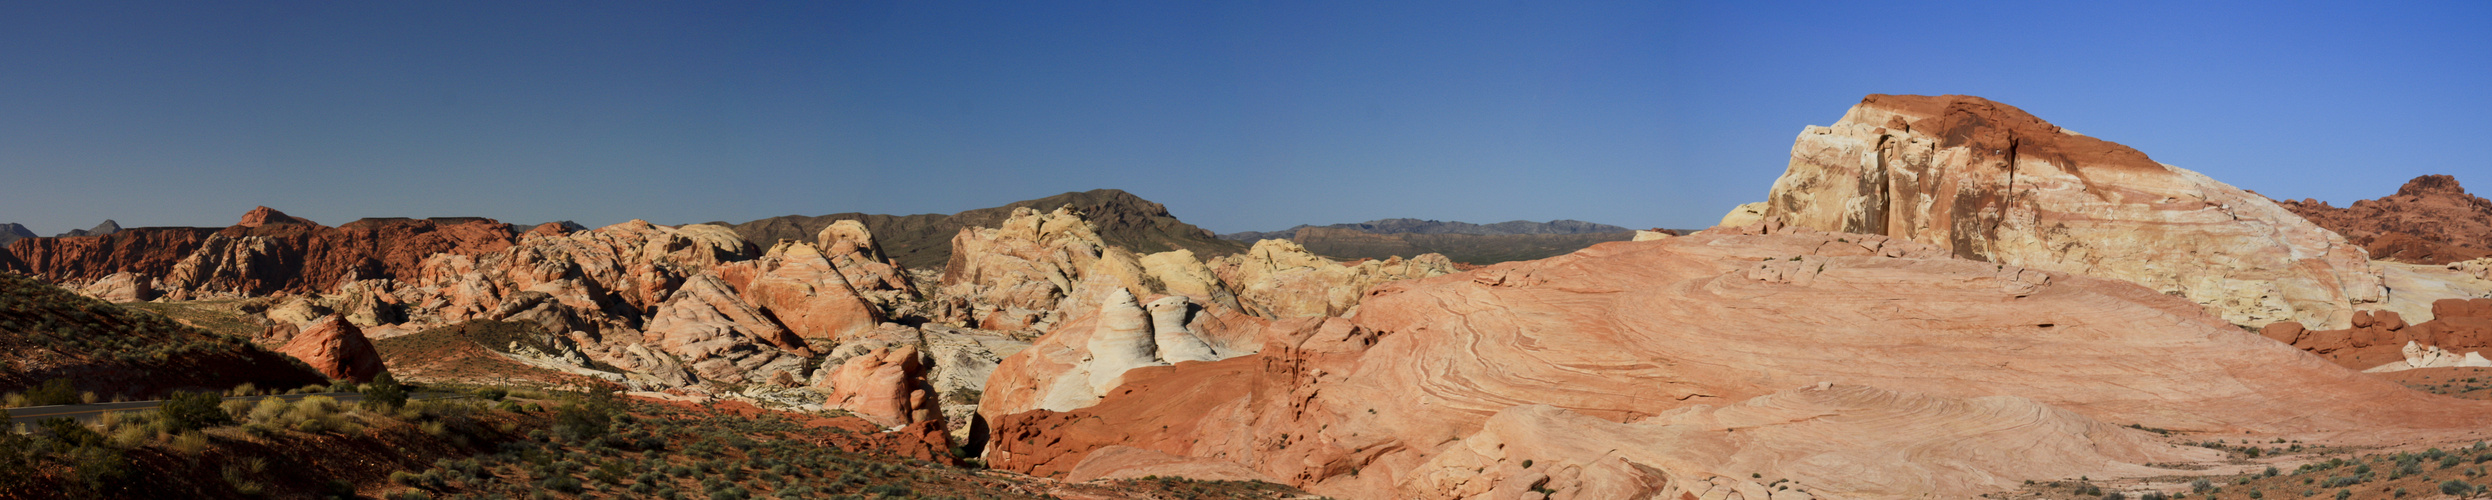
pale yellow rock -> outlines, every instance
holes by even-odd
[[[1666,231],[1638,230],[1634,234],[1632,241],[1651,241],[1671,238],[1677,235]]]
[[[1762,220],[1769,205],[1769,202],[1753,202],[1736,206],[1721,219],[1718,226],[1731,227],[1739,227],[1757,223]]]
[[[1248,252],[1219,259],[1215,272],[1236,292],[1239,305],[1250,314],[1278,318],[1342,315],[1354,309],[1368,290],[1388,282],[1444,275],[1455,270],[1453,263],[1439,254],[1425,254],[1407,260],[1396,257],[1380,261],[1372,260],[1346,266],[1314,254],[1292,240],[1260,240]]]

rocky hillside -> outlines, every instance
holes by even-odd
[[[753,244],[765,248],[783,239],[806,240],[838,220],[857,220],[874,233],[887,253],[905,267],[925,269],[939,268],[950,259],[950,240],[964,228],[995,227],[1019,207],[1045,212],[1068,206],[1092,222],[1105,242],[1135,251],[1149,253],[1185,249],[1207,259],[1243,251],[1248,243],[1225,241],[1210,232],[1181,221],[1169,213],[1165,206],[1113,188],[1082,192],[1074,192],[947,215],[923,214],[902,216],[855,213],[809,216],[789,215],[734,224],[716,221],[709,224],[727,226]]]
[[[1490,224],[1479,224],[1403,218],[1320,226],[1304,225],[1280,231],[1221,234],[1222,239],[1245,242],[1273,239],[1289,239],[1316,253],[1340,259],[1364,259],[1409,258],[1428,253],[1439,253],[1456,262],[1478,265],[1521,260],[1533,260],[1567,253],[1602,242],[1631,240],[1634,236],[1633,229],[1573,220],[1557,220],[1546,222],[1513,221]]]
[[[38,237],[37,235],[18,223],[0,223],[0,248],[4,248],[9,243],[18,239]]]
[[[138,398],[154,397],[176,389],[203,389],[220,391],[245,383],[274,388],[291,388],[328,382],[328,378],[302,362],[256,345],[244,338],[210,333],[157,315],[96,300],[20,275],[0,272],[0,392],[16,392],[53,379],[68,379],[81,390],[94,392],[108,399],[116,395]]]
[[[2243,451],[2213,439],[2349,448],[2472,442],[2492,419],[2488,403],[2441,398],[2343,367],[2240,327],[2295,318],[2380,329],[2382,309],[2420,302],[2450,318],[2403,334],[2354,333],[2370,346],[2401,339],[2481,342],[2455,328],[2476,320],[2471,302],[2439,299],[2480,295],[2481,270],[2373,264],[2343,240],[2250,193],[2151,160],[2133,149],[2063,131],[2015,108],[1974,97],[1870,96],[1833,127],[1809,127],[1796,142],[1789,171],[1739,225],[1647,241],[1603,243],[1563,256],[1377,285],[1350,311],[1295,318],[1191,311],[1144,295],[1116,294],[1067,305],[1049,333],[996,366],[978,411],[993,430],[985,459],[994,468],[1073,480],[1178,470],[1284,482],[1321,495],[1350,498],[1964,498],[2073,481],[2085,497],[2108,497],[2098,480],[2222,474],[2206,468],[2287,450],[2282,444]],[[2141,479],[2125,492],[2174,491]]]
[[[2344,208],[2337,208],[2325,202],[2310,199],[2280,201],[2280,205],[2311,222],[2341,234],[2350,242],[2366,249],[2371,258],[2421,264],[2444,264],[2492,256],[2492,201],[2467,193],[2453,176],[2427,175],[2412,179],[2392,195],[2370,200],[2359,200]]]
[[[178,299],[334,291],[343,284],[360,279],[412,279],[425,259],[436,254],[472,255],[508,247],[515,237],[508,225],[481,218],[406,219],[402,218],[363,219],[333,229],[262,206],[243,215],[236,225],[223,228],[143,228],[124,230],[103,236],[22,239],[8,245],[8,251],[16,260],[11,270],[58,283],[86,283],[119,276],[145,290],[162,290]],[[138,301],[155,297],[150,292],[131,296]]]
[[[90,229],[76,230],[74,229],[68,232],[57,235],[55,237],[101,236],[106,236],[119,232],[124,229],[114,220],[107,219],[98,225]]]

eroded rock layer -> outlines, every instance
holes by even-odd
[[[1883,235],[1933,245],[1959,257],[2024,267],[2120,279],[2197,302],[2231,323],[2250,326],[2288,320],[2334,328],[2343,326],[2356,306],[2385,299],[2380,277],[2359,247],[2259,196],[2184,169],[2158,163],[2135,149],[2061,129],[2016,108],[1977,97],[1871,95],[1831,126],[1807,128],[1794,143],[1787,172],[1775,183],[1763,216],[1814,229]]]

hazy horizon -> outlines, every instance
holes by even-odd
[[[330,225],[367,217],[488,217],[518,224],[570,219],[594,227],[637,218],[668,225],[838,213],[951,213],[1075,191],[1114,187],[1166,205],[1181,219],[1221,234],[1401,217],[1482,223],[1568,219],[1630,227],[1704,228],[1736,204],[1762,200],[1803,126],[1829,124],[1866,93],[1974,94],[2019,107],[2054,123],[2275,198],[2349,202],[2387,195],[2418,174],[2453,174],[2462,182],[2492,182],[2468,147],[2492,97],[2481,91],[2492,49],[2492,5],[2091,4],[2066,8],[1943,2],[1841,10],[1817,4],[1641,4],[1614,6],[1484,3],[1345,6],[1317,3],[1219,5],[867,3],[857,4],[305,4],[0,4],[0,194],[0,218],[47,236],[113,219],[125,226],[224,226],[261,204]]]

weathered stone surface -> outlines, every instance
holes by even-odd
[[[1036,409],[1066,411],[1096,404],[1101,397],[1117,390],[1130,372],[1140,368],[1169,365],[1172,357],[1179,361],[1213,361],[1251,354],[1262,345],[1261,330],[1266,321],[1221,307],[1197,309],[1179,297],[1163,297],[1154,301],[1157,310],[1147,309],[1122,288],[1108,287],[1098,307],[1076,316],[1023,351],[1002,360],[989,377],[979,412],[989,418]],[[1162,344],[1161,330],[1167,330],[1168,344]]]
[[[768,383],[791,385],[803,381],[804,358],[811,355],[803,341],[737,297],[713,274],[692,275],[666,302],[659,305],[648,325],[643,341],[678,361],[701,380],[728,383]]]
[[[1717,226],[1737,227],[1746,226],[1760,222],[1771,204],[1767,202],[1753,202],[1736,206],[1722,217]]]
[[[1107,247],[1080,216],[1063,208],[1044,214],[1022,207],[996,228],[964,228],[953,240],[951,259],[943,274],[944,294],[965,300],[957,316],[976,328],[992,330],[1046,329],[1054,323],[1059,305]]]
[[[919,422],[932,421],[941,422],[933,391],[922,381],[926,367],[915,345],[904,344],[893,348],[872,350],[867,354],[851,358],[837,368],[827,380],[831,392],[824,406],[846,410],[879,425],[897,427]]]
[[[884,320],[882,311],[859,294],[858,289],[813,243],[782,241],[757,260],[726,264],[719,268],[720,276],[739,290],[746,301],[767,311],[797,336],[830,344],[871,331]]]
[[[139,302],[151,300],[159,296],[152,280],[140,275],[125,272],[112,274],[78,289],[81,294],[111,302]]]
[[[2198,302],[2233,324],[2260,325],[2283,320],[2338,329],[2356,306],[2384,300],[2381,279],[2360,248],[2261,197],[2183,169],[2157,163],[2132,148],[2063,130],[2013,107],[1970,96],[1907,96],[1870,95],[1832,126],[1807,128],[1795,142],[1788,171],[1775,183],[1765,215],[1793,225],[1824,230],[1886,235],[1936,245],[1961,257],[2016,266],[2121,279]]]
[[[1324,495],[1347,498],[1445,498],[1542,486],[1588,498],[1680,492],[1707,498],[1752,487],[1735,480],[1756,472],[1794,479],[1819,497],[1892,496],[1960,497],[2036,479],[2166,474],[2144,464],[2220,461],[2204,450],[2173,446],[2118,425],[2131,424],[2251,437],[2326,438],[2336,442],[2403,443],[2420,433],[2460,434],[2492,422],[2492,404],[2433,397],[2354,372],[2246,332],[2189,302],[2126,282],[1952,258],[1938,246],[1861,234],[1830,234],[1788,228],[1724,228],[1668,240],[1600,245],[1568,256],[1385,285],[1368,293],[1356,317],[1262,322],[1244,328],[1265,343],[1256,353],[1218,361],[1132,368],[1111,392],[1070,412],[1045,409],[1038,395],[1004,390],[1061,383],[1085,355],[1066,341],[1104,328],[1093,316],[1078,317],[1004,364],[989,382],[990,466],[1042,475],[1068,473],[1099,448],[1126,446],[1187,458],[1224,460]],[[1522,471],[1521,458],[1560,466]]]
[[[305,328],[276,351],[299,359],[330,378],[367,383],[386,369],[379,353],[358,327],[341,316],[332,315]]]
[[[2492,240],[2492,201],[2467,193],[2454,177],[2446,175],[2424,175],[2409,181],[2393,195],[2375,199],[2357,201],[2342,209],[2317,200],[2281,201],[2280,205],[2314,223],[2343,235],[2349,242],[2366,248],[2371,258],[2418,264],[2444,264],[2492,256],[2492,248],[2485,245]]]
[[[1397,258],[1346,265],[1312,254],[1296,243],[1286,240],[1264,240],[1256,243],[1248,252],[1220,259],[1214,266],[1216,272],[1237,294],[1239,303],[1247,312],[1260,316],[1277,318],[1342,315],[1354,309],[1370,288],[1393,281],[1442,275],[1456,270],[1452,262],[1433,254],[1407,260]]]
[[[2492,360],[2488,360],[2476,352],[2467,352],[2462,356],[2436,346],[2428,346],[2409,340],[2401,349],[2404,359],[2399,361],[2363,370],[2370,373],[2382,373],[2424,368],[2468,367],[2492,367]]]

